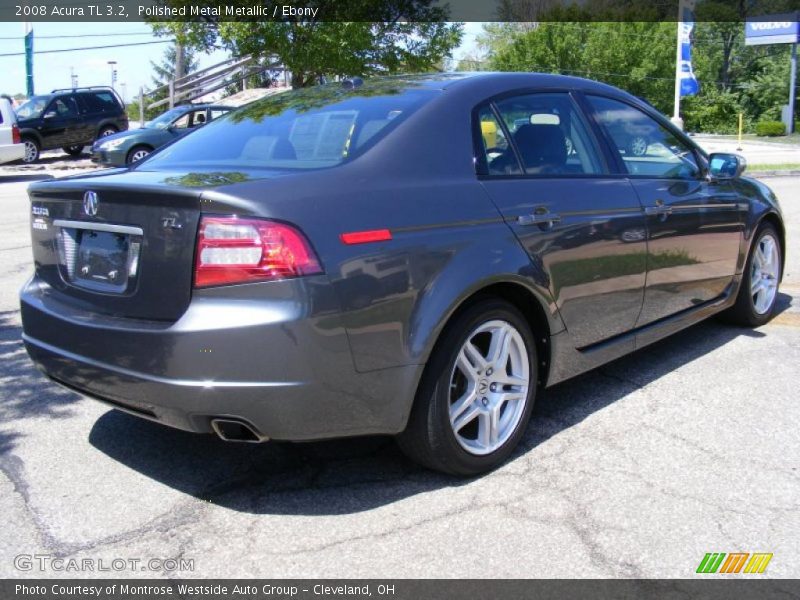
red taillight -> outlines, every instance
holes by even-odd
[[[233,217],[203,217],[200,224],[197,243],[195,273],[195,287],[202,287],[282,279],[321,273],[322,269],[312,248],[301,232],[290,225],[262,219],[248,219]]]
[[[20,132],[18,125],[15,123],[13,123],[11,128],[12,134],[12,142],[13,144],[17,144],[21,143],[21,139]]]

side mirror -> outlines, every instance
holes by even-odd
[[[54,111],[47,111],[43,116],[44,119],[51,119],[56,117],[56,112]]]
[[[712,153],[709,157],[709,174],[712,179],[718,180],[733,179],[739,177],[745,171],[747,164],[745,158],[739,155],[727,153]]]

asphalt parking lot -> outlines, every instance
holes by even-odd
[[[50,384],[30,364],[21,344],[17,292],[32,270],[25,182],[0,181],[0,514],[5,515],[0,545],[0,577],[92,577],[92,572],[18,570],[14,558],[22,554],[93,560],[182,558],[194,560],[193,572],[123,570],[102,576],[295,577],[691,577],[706,552],[773,552],[765,577],[800,578],[800,266],[800,178],[768,179],[782,201],[789,232],[789,257],[776,320],[752,332],[711,321],[541,394],[523,444],[508,464],[490,475],[461,481],[422,470],[404,458],[388,439],[378,438],[307,444],[229,445],[213,438],[175,431],[121,413]]]

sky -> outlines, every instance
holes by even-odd
[[[140,86],[152,87],[150,61],[159,62],[169,43],[150,43],[164,40],[152,35],[150,27],[144,23],[121,22],[117,23],[34,23],[34,50],[38,51],[129,43],[149,42],[145,45],[34,55],[34,84],[36,93],[44,93],[56,88],[71,87],[71,68],[77,74],[79,86],[111,85],[111,69],[107,61],[117,61],[117,91],[124,94],[126,103],[137,95]],[[25,92],[25,69],[24,56],[1,56],[3,54],[24,52],[23,27],[21,23],[2,22],[0,28],[0,93],[14,94]],[[474,53],[476,46],[475,38],[481,31],[482,23],[466,23],[461,46],[453,53],[456,60],[467,54]],[[227,59],[226,52],[217,51],[199,56],[199,68],[210,66]],[[51,36],[71,36],[57,39]]]

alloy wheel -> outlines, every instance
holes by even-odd
[[[635,136],[632,141],[630,145],[632,154],[636,156],[643,156],[646,154],[648,146],[647,140],[641,136]]]
[[[24,140],[24,162],[29,163],[36,161],[38,154],[38,148],[35,143],[29,140]]]
[[[466,451],[475,455],[484,455],[492,453],[504,445],[514,433],[525,411],[530,381],[529,355],[522,336],[514,326],[504,320],[493,320],[480,325],[470,333],[459,352],[451,373],[449,393],[450,397],[449,413],[450,423],[457,442]]]
[[[770,232],[766,232],[759,240],[756,247],[751,266],[750,289],[755,312],[760,315],[766,314],[771,308],[777,294],[778,280],[780,276],[780,260],[777,241]]]
[[[130,163],[134,163],[137,162],[150,154],[150,151],[141,149],[131,154]]]

